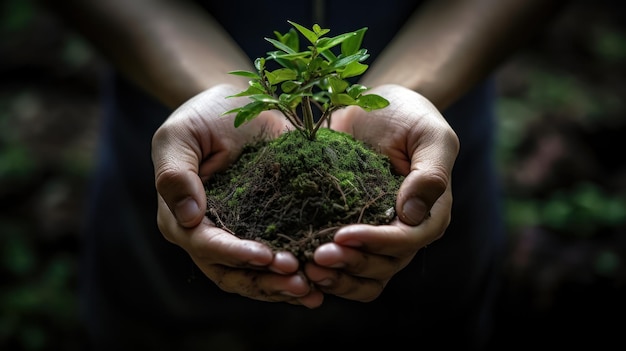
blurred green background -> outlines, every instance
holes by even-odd
[[[499,119],[498,158],[505,194],[509,245],[502,272],[503,284],[498,303],[498,345],[532,346],[537,340],[562,346],[563,338],[576,339],[579,330],[605,341],[619,340],[620,325],[609,321],[626,313],[622,302],[626,287],[626,160],[623,154],[626,130],[626,11],[619,1],[574,1],[548,29],[496,71],[499,94],[497,109]],[[0,350],[80,350],[83,338],[78,315],[77,266],[88,176],[92,168],[99,118],[98,77],[104,64],[86,42],[37,5],[35,0],[4,0],[0,6],[0,238]]]

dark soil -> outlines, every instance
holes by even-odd
[[[310,141],[297,131],[289,132],[270,142],[261,141],[247,147],[239,160],[227,171],[213,177],[207,185],[207,215],[220,227],[242,238],[262,241],[276,251],[290,251],[303,262],[311,259],[314,251],[321,244],[331,241],[335,232],[343,225],[357,223],[381,225],[389,223],[395,216],[395,201],[398,188],[404,176],[394,174],[387,158],[375,152],[349,135],[321,128],[315,141]]]

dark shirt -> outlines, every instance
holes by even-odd
[[[333,349],[332,345],[362,346],[395,349],[394,345],[435,346],[464,346],[465,350],[483,342],[489,331],[489,313],[494,284],[494,273],[503,238],[497,178],[493,165],[493,90],[489,81],[482,83],[443,113],[461,139],[461,151],[454,169],[452,188],[454,196],[452,222],[442,238],[419,252],[409,266],[393,277],[380,297],[371,303],[360,303],[327,296],[322,307],[315,310],[279,303],[259,302],[221,291],[199,271],[184,250],[166,241],[156,226],[156,195],[150,151],[151,135],[172,112],[114,72],[105,84],[105,122],[102,129],[98,163],[94,178],[90,215],[87,222],[82,270],[83,311],[88,329],[96,345],[106,349],[124,349],[132,345],[157,349],[186,349],[183,345],[227,343],[232,350],[253,343],[256,349]],[[284,32],[289,29],[288,19],[309,27],[316,21],[336,35],[368,26],[363,45],[371,53],[370,62],[380,53],[417,6],[416,2],[399,0],[350,2],[333,0],[324,1],[323,15],[314,20],[315,1],[206,1],[203,5],[226,29],[253,60],[272,49],[262,37],[273,37],[273,30]],[[271,334],[275,343],[292,342],[290,347],[278,348],[255,341],[256,337]]]

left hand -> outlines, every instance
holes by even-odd
[[[390,224],[378,226],[356,224],[343,227],[335,234],[333,242],[322,245],[314,253],[314,263],[308,263],[305,267],[305,275],[324,292],[348,299],[365,302],[374,300],[379,296],[390,279],[407,265],[419,250],[442,236],[450,222],[452,205],[451,172],[459,150],[459,138],[438,110],[425,98],[412,90],[396,85],[384,85],[370,91],[389,99],[390,105],[384,109],[367,112],[356,106],[345,108],[333,114],[330,128],[348,133],[376,148],[382,153],[387,155],[396,171],[406,176],[399,189],[396,205],[397,218]]]
[[[246,98],[225,99],[241,90],[237,86],[220,84],[196,95],[172,113],[153,135],[152,156],[155,174],[155,183],[158,194],[157,219],[158,227],[165,239],[185,250],[204,275],[224,291],[260,301],[281,302],[315,308],[322,304],[323,294],[311,286],[310,282],[298,272],[299,265],[295,256],[289,252],[274,253],[269,246],[253,240],[244,240],[229,232],[219,228],[206,217],[206,200],[203,182],[217,172],[226,168],[236,160],[245,144],[254,141],[263,130],[271,138],[287,130],[287,122],[277,111],[265,111],[252,121],[238,128],[234,128],[233,115],[221,116],[223,112],[242,105]]]

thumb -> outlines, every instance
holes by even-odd
[[[424,220],[430,216],[430,210],[434,204],[445,191],[448,185],[448,178],[437,175],[435,172],[426,172],[425,170],[413,169],[405,178],[399,189],[397,198],[396,207],[399,219],[404,223],[411,226],[415,226],[420,224]]]
[[[205,214],[206,208],[206,196],[203,183],[198,174],[199,156],[190,145],[174,143],[168,138],[162,130],[158,130],[153,139],[152,157],[155,174],[155,187],[180,225],[189,228],[200,224]]]
[[[181,172],[161,172],[156,179],[156,186],[157,190],[180,225],[189,228],[200,224],[205,214],[206,208],[206,199],[204,191],[204,187],[198,175],[189,171],[183,171]]]

